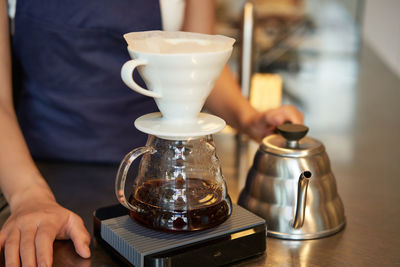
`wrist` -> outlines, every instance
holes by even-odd
[[[8,202],[10,207],[11,212],[17,210],[20,206],[34,204],[38,202],[45,201],[55,201],[55,197],[48,186],[44,181],[37,181],[36,183],[21,187],[17,190],[12,193],[8,198]]]
[[[239,131],[248,135],[251,135],[252,128],[254,124],[259,118],[261,115],[261,113],[251,106],[247,106],[247,108],[242,110],[239,114],[238,119],[238,129]]]

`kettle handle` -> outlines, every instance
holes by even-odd
[[[131,165],[135,159],[142,155],[146,153],[153,153],[156,151],[153,147],[147,146],[143,146],[145,147],[140,147],[135,149],[131,151],[125,156],[120,165],[117,174],[115,184],[115,193],[119,202],[128,209],[133,211],[137,211],[137,207],[130,204],[127,200],[125,194],[125,184],[127,176],[128,171]]]

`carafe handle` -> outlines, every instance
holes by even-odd
[[[146,147],[140,147],[133,150],[126,155],[122,161],[119,167],[116,178],[115,185],[115,193],[119,202],[124,206],[129,209],[133,211],[137,211],[137,208],[129,203],[126,198],[125,193],[125,184],[127,176],[128,171],[133,161],[140,156],[146,153],[154,153],[155,149],[154,148],[149,146],[144,146]]]
[[[122,67],[121,70],[121,77],[124,82],[128,87],[137,92],[143,95],[155,98],[162,98],[161,94],[145,89],[136,83],[133,78],[133,71],[134,71],[136,67],[147,64],[147,62],[136,59],[135,59],[127,61]]]

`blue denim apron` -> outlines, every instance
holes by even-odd
[[[15,33],[13,39],[14,60],[17,62],[19,77],[22,89],[18,97],[17,112],[21,127],[32,155],[36,158],[71,161],[100,162],[119,162],[126,153],[132,149],[145,144],[146,136],[134,128],[133,122],[137,117],[157,110],[154,100],[136,93],[124,85],[120,77],[120,68],[129,58],[123,34],[128,32],[161,29],[161,23],[159,0],[18,0],[15,19]]]

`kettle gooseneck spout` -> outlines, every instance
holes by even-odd
[[[309,171],[306,171],[302,172],[299,178],[298,184],[298,188],[297,199],[295,216],[292,222],[291,226],[295,229],[299,229],[303,226],[305,217],[305,212],[307,195],[307,191],[309,183],[311,179],[312,173]]]

